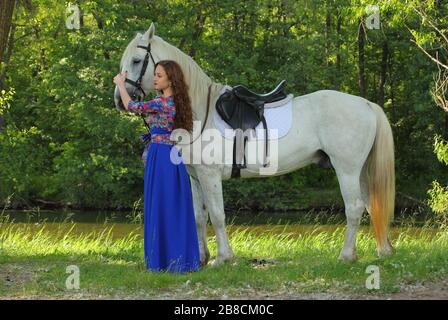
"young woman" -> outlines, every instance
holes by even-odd
[[[144,252],[146,268],[153,271],[184,272],[197,271],[200,267],[199,249],[189,177],[182,159],[171,161],[170,155],[173,147],[177,155],[181,156],[170,136],[173,129],[182,128],[192,133],[193,125],[191,102],[188,92],[188,86],[185,82],[183,73],[179,65],[173,60],[161,60],[156,65],[154,75],[154,87],[162,93],[149,101],[138,102],[132,101],[125,88],[126,73],[118,74],[114,79],[114,83],[118,86],[123,104],[128,112],[148,114],[146,120],[151,129],[150,144],[146,158],[146,162],[144,174]]]

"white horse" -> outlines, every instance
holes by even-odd
[[[347,225],[344,243],[339,259],[346,261],[356,261],[356,236],[364,209],[368,210],[374,228],[378,255],[383,256],[392,254],[394,250],[389,240],[389,225],[394,215],[395,189],[394,146],[392,132],[389,122],[381,107],[361,97],[330,90],[322,90],[302,96],[294,97],[292,104],[292,126],[286,135],[278,140],[278,169],[276,175],[284,174],[323,160],[329,160],[335,170],[344,202]],[[121,60],[121,71],[128,70],[128,79],[136,80],[142,72],[141,87],[144,91],[153,89],[153,64],[150,59],[146,69],[142,71],[145,54],[150,51],[155,62],[164,59],[175,60],[181,66],[189,86],[189,91],[196,120],[202,121],[205,130],[214,128],[213,115],[216,111],[214,106],[224,85],[212,81],[190,57],[155,34],[155,28],[153,23],[143,35],[139,33],[128,45]],[[222,181],[231,178],[232,164],[201,164],[186,164],[191,180],[195,214],[200,250],[201,264],[206,265],[210,257],[206,236],[206,225],[209,216],[215,232],[217,241],[217,256],[213,265],[219,265],[233,258],[233,253],[229,244],[225,223],[225,216],[222,189]],[[262,165],[256,164],[241,170],[241,178],[266,177],[257,171]],[[199,134],[192,138],[202,141],[202,149],[209,148],[214,141],[204,141]],[[115,103],[117,108],[123,110],[119,90],[115,89]],[[133,85],[126,84],[127,91],[131,93],[135,89]],[[209,89],[210,88],[209,115],[206,116]],[[188,157],[189,148],[183,156]]]

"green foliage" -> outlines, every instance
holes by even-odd
[[[441,137],[440,135],[436,135],[435,138],[434,146],[434,150],[437,156],[438,160],[446,165],[448,165],[448,142]]]
[[[447,227],[448,225],[448,187],[444,187],[437,181],[432,181],[432,189],[428,190],[429,198],[428,202],[433,211],[441,216]],[[434,150],[440,162],[444,163],[446,166],[448,163],[448,142],[438,135],[435,138],[434,146]]]
[[[2,90],[0,94],[0,115],[2,115],[7,111],[9,110],[10,106],[10,101],[12,101],[15,91],[12,87],[9,91]]]
[[[0,201],[14,194],[13,205],[35,205],[38,199],[79,207],[112,208],[131,208],[143,196],[143,165],[139,159],[144,146],[138,142],[138,135],[145,130],[139,118],[119,113],[114,107],[112,78],[118,72],[120,58],[126,46],[136,33],[145,31],[154,21],[157,34],[194,58],[208,75],[217,82],[233,85],[243,84],[258,92],[270,90],[281,78],[288,81],[287,90],[295,95],[302,95],[321,89],[334,89],[354,94],[359,94],[357,41],[359,20],[367,17],[366,8],[371,2],[346,0],[313,2],[305,1],[213,1],[120,2],[113,0],[79,2],[83,18],[80,30],[66,29],[66,3],[50,0],[33,2],[34,11],[28,12],[21,6],[15,17],[14,49],[6,70],[5,87],[16,88],[14,95],[7,90],[0,97],[0,116],[4,118],[5,125],[0,136]],[[440,166],[432,151],[432,137],[443,132],[447,120],[440,116],[430,97],[429,90],[436,67],[410,40],[409,27],[421,41],[422,45],[438,45],[427,25],[422,23],[410,4],[418,6],[419,1],[377,1],[381,11],[381,30],[367,30],[365,47],[367,99],[378,102],[383,43],[387,41],[390,53],[385,86],[385,109],[393,128],[396,148],[397,189],[416,197],[425,197],[427,187],[435,179],[446,179],[446,169]],[[266,208],[270,204],[283,209],[303,206],[314,202],[306,190],[332,190],[331,196],[320,197],[325,204],[341,200],[334,172],[311,166],[285,176],[249,181],[231,181],[224,184],[225,204],[253,203],[255,208]],[[428,6],[429,13],[447,9]],[[440,15],[439,23],[446,22],[446,16]]]
[[[434,181],[432,185],[432,189],[427,192],[429,193],[430,197],[429,203],[433,211],[442,215],[447,215],[448,213],[448,189],[447,187],[443,187],[436,181]]]

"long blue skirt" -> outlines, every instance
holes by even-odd
[[[197,271],[200,267],[199,248],[194,213],[191,188],[188,174],[177,146],[151,142],[147,155],[144,176],[144,249],[145,261],[147,270],[156,271],[179,272],[179,273]],[[172,162],[170,156],[171,151],[174,156]]]

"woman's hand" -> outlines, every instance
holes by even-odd
[[[113,78],[113,82],[117,85],[118,91],[119,89],[121,99],[125,110],[129,112],[128,107],[129,101],[131,101],[131,99],[127,91],[125,86],[125,82],[127,75],[127,71],[118,74]]]
[[[125,83],[125,81],[127,77],[127,72],[128,71],[117,74],[113,79],[113,81],[117,86],[124,85]]]

